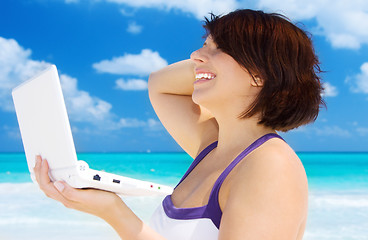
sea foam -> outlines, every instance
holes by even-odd
[[[98,240],[105,239],[118,240],[119,238],[112,228],[97,217],[66,208],[61,204],[44,196],[44,195],[34,183],[1,183],[0,189],[0,239],[9,240],[32,239],[42,240],[51,239],[59,240],[70,239],[81,239]],[[309,194],[309,209],[307,225],[303,240],[366,240],[368,235],[368,191],[315,191],[311,190]],[[123,199],[130,208],[140,217],[147,222],[154,211],[161,201],[163,197],[124,197]]]
[[[0,226],[0,240],[7,240],[34,239],[41,240],[52,239],[58,240],[71,239],[84,239],[95,240],[107,239],[116,240],[120,239],[111,227],[102,220],[97,217],[66,208],[60,203],[48,198],[39,190],[38,186],[32,183],[1,183],[0,188]],[[161,201],[163,197],[124,197],[123,199],[130,208],[140,217],[145,221],[148,221],[153,212]]]

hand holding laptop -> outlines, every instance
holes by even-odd
[[[123,201],[114,193],[106,191],[91,189],[84,189],[82,190],[73,188],[65,182],[61,181],[52,182],[50,179],[48,174],[49,170],[48,162],[40,156],[36,156],[36,164],[34,170],[36,180],[39,185],[41,190],[49,197],[60,202],[66,207],[92,214],[106,220],[111,214],[111,210],[115,212],[118,207],[126,207]]]
[[[138,236],[142,239],[163,239],[158,234],[142,222],[127,206],[117,194],[140,196],[144,195],[171,194],[173,189],[167,186],[90,169],[87,163],[77,159],[74,143],[56,67],[53,65],[45,71],[14,89],[12,94],[28,165],[32,180],[39,185],[41,189],[47,196],[60,202],[67,207],[95,215],[103,219],[114,228],[117,233],[123,238],[133,239],[133,236]]]

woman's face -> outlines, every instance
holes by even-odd
[[[195,51],[191,54],[191,59],[195,64],[195,69],[196,79],[194,83],[194,91],[192,97],[194,102],[205,107],[211,111],[211,109],[222,107],[229,108],[229,106],[233,106],[239,108],[238,113],[239,114],[246,109],[258,93],[259,89],[251,85],[253,80],[247,70],[240,65],[229,55],[220,50],[210,36],[206,40],[202,48]]]

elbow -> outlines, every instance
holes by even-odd
[[[154,91],[157,80],[157,72],[153,72],[149,75],[148,82],[148,90],[149,92]]]

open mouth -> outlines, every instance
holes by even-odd
[[[213,79],[217,76],[216,75],[212,73],[207,72],[205,73],[196,73],[195,79],[197,80],[194,83],[194,84],[202,82],[205,82]]]

